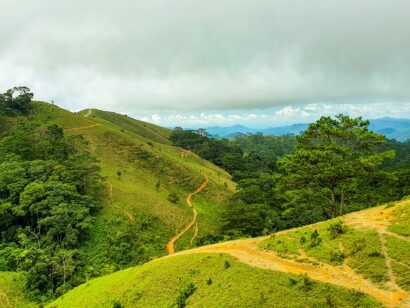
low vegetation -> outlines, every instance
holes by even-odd
[[[379,307],[378,303],[371,298],[363,294],[326,284],[315,282],[304,276],[291,275],[254,268],[245,265],[226,255],[212,254],[213,255],[201,254],[197,255],[179,256],[148,263],[140,267],[129,269],[104,277],[93,280],[75,289],[48,306],[57,308],[70,307],[112,307],[115,301],[126,307],[182,307],[187,306],[210,307],[225,305],[235,307],[271,307],[285,302],[288,307],[314,306],[335,307]]]

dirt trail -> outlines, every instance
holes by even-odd
[[[308,256],[304,251],[300,251],[299,259],[307,259],[315,262],[312,263],[300,262],[293,260],[281,258],[279,255],[272,251],[266,251],[259,248],[258,244],[269,237],[263,237],[253,239],[239,240],[222,243],[179,252],[173,255],[182,255],[202,253],[226,253],[232,255],[240,261],[251,266],[266,269],[287,273],[298,274],[305,274],[312,279],[322,282],[356,290],[370,295],[388,307],[410,307],[410,299],[409,294],[402,290],[395,282],[395,278],[391,266],[392,259],[390,258],[384,245],[384,240],[383,236],[387,233],[388,226],[394,218],[392,212],[398,208],[410,202],[410,201],[403,201],[390,208],[374,208],[351,214],[345,216],[345,222],[355,228],[364,229],[372,229],[376,231],[381,235],[382,239],[383,250],[389,270],[389,274],[390,280],[388,289],[376,285],[356,273],[348,265],[338,266],[334,266],[327,264],[321,262]],[[292,230],[286,230],[277,234],[285,234]]]
[[[92,128],[98,126],[100,126],[100,124],[93,124],[88,126],[82,127],[78,127],[65,129],[64,131],[67,132],[74,132],[86,129]]]
[[[186,198],[186,204],[191,208],[193,213],[193,217],[191,221],[188,225],[186,225],[182,231],[178,233],[172,238],[170,240],[167,244],[166,247],[167,254],[170,255],[175,253],[174,247],[174,243],[186,232],[195,224],[197,216],[197,212],[195,208],[192,205],[191,201],[191,197],[203,190],[207,185],[209,181],[208,177],[205,174],[205,180],[193,193],[189,194]]]
[[[287,273],[298,274],[296,275],[305,274],[312,279],[322,282],[332,284],[366,293],[372,296],[389,307],[393,307],[401,304],[403,300],[406,300],[408,296],[404,291],[398,290],[387,290],[381,289],[348,268],[333,266],[319,262],[316,264],[304,263],[282,258],[273,252],[261,250],[257,245],[268,237],[255,239],[234,241],[207,246],[180,252],[174,255],[180,255],[202,253],[226,253],[232,255],[240,261],[251,266],[266,269]]]
[[[88,109],[87,114],[85,116],[87,119],[92,113],[92,109]]]
[[[198,234],[199,229],[198,224],[196,221],[194,228],[194,234],[192,238],[191,239],[191,245],[193,245],[194,241],[196,238]]]
[[[384,233],[389,233],[388,228],[390,224],[395,218],[393,212],[398,208],[405,205],[410,204],[410,200],[406,200],[397,203],[393,206],[387,208],[379,207],[372,208],[349,214],[344,217],[344,222],[354,228],[364,230],[369,230],[369,229]]]

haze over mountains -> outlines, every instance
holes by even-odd
[[[306,123],[295,123],[295,124],[283,126],[271,127],[263,129],[252,128],[241,125],[225,126],[216,126],[206,127],[207,131],[211,136],[227,138],[231,138],[239,134],[250,134],[261,133],[265,135],[276,135],[280,136],[293,134],[296,135],[305,130],[309,124]],[[370,120],[370,129],[384,135],[390,139],[395,139],[398,141],[405,141],[410,139],[410,119],[399,119],[387,117],[383,118]]]

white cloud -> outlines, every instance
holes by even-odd
[[[276,117],[283,118],[287,119],[286,118],[305,117],[310,117],[308,116],[312,115],[305,110],[300,108],[295,108],[291,106],[287,106],[275,112]]]
[[[113,110],[146,111],[153,114],[168,111],[181,113],[208,110],[215,112],[215,121],[223,121],[216,115],[228,110],[248,110],[287,105],[299,110],[295,116],[308,117],[310,110],[296,106],[296,102],[313,102],[326,101],[329,105],[341,99],[385,99],[395,102],[410,98],[410,63],[408,59],[410,48],[410,1],[338,0],[312,0],[308,2],[300,0],[226,0],[222,1],[176,0],[123,0],[120,4],[107,0],[74,1],[64,0],[55,1],[49,0],[26,1],[20,0],[1,0],[0,12],[9,12],[6,18],[0,18],[0,91],[19,84],[31,87],[39,99],[53,100],[58,104],[73,110],[90,107]],[[286,118],[292,116],[293,109],[279,113]]]

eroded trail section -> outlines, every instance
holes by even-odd
[[[196,209],[192,206],[191,199],[191,197],[203,190],[205,188],[209,181],[208,177],[205,174],[205,180],[193,193],[189,194],[186,198],[186,204],[192,209],[193,217],[191,221],[186,225],[182,231],[178,233],[172,238],[170,240],[167,244],[166,247],[167,254],[170,255],[175,253],[174,246],[175,242],[186,232],[195,224],[197,217],[197,213]]]

